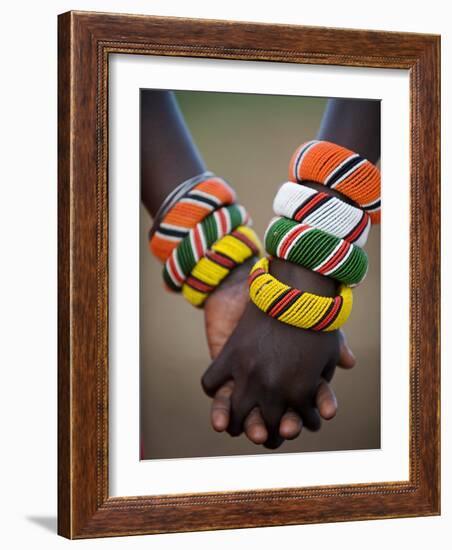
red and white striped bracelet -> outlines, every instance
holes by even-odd
[[[364,211],[329,194],[317,191],[304,185],[291,182],[286,182],[281,186],[276,195],[273,204],[273,209],[275,214],[322,230],[330,234],[343,239],[359,247],[363,247],[367,240],[371,224],[370,216]]]

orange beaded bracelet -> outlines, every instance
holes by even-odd
[[[300,183],[306,181],[317,182],[336,190],[351,199],[367,212],[374,224],[380,222],[381,195],[381,185],[380,172],[371,162],[350,150],[346,148],[327,141],[313,140],[298,146],[291,159],[289,169],[289,177],[291,181]]]
[[[193,187],[173,204],[165,214],[150,239],[149,246],[152,253],[164,263],[172,252],[189,232],[194,227],[215,210],[235,202],[236,196],[234,191],[224,179],[210,174]]]

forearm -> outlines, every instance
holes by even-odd
[[[318,134],[317,139],[335,143],[358,153],[374,164],[380,159],[380,119],[381,103],[376,100],[342,99],[329,99]]]
[[[205,171],[206,167],[186,125],[175,98],[173,92],[156,90],[142,90],[140,98],[142,111],[140,132],[141,178],[141,200],[151,216],[155,215],[164,200],[174,188],[184,181]]]

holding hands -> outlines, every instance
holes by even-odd
[[[342,331],[327,333],[303,331],[272,319],[260,311],[249,301],[246,281],[237,281],[224,289],[220,288],[206,301],[205,310],[206,332],[214,361],[202,378],[204,391],[213,398],[211,414],[212,426],[218,431],[226,431],[231,435],[240,435],[243,430],[252,443],[263,444],[269,448],[276,448],[286,439],[293,439],[299,435],[303,426],[314,431],[320,427],[320,415],[325,421],[335,416],[337,405],[335,395],[328,383],[332,378],[336,364],[345,368],[354,367],[355,360],[345,341]],[[281,273],[286,266],[280,265]]]
[[[267,252],[278,258],[272,262],[271,275],[258,265],[250,273],[250,297],[261,312],[249,302],[234,332],[202,379],[203,388],[210,397],[215,396],[212,412],[212,424],[219,429],[225,429],[233,436],[247,430],[251,410],[254,423],[258,422],[264,445],[275,449],[286,438],[298,435],[302,426],[314,431],[320,428],[319,397],[327,391],[323,381],[330,381],[338,363],[346,367],[354,366],[354,358],[346,346],[343,334],[339,329],[351,311],[351,290],[343,286],[339,297],[335,281],[354,286],[363,281],[368,269],[367,256],[361,248],[366,242],[372,219],[379,221],[379,172],[369,161],[346,149],[327,142],[313,141],[299,147],[291,159],[289,174],[293,181],[283,185],[275,197],[274,212],[288,217],[274,219],[267,230],[265,242]],[[327,393],[324,401],[329,402],[326,418],[335,410],[335,399]],[[231,379],[235,382],[219,390],[220,385]],[[341,197],[336,187],[348,193],[348,197]],[[259,285],[254,283],[258,277],[264,279]],[[328,192],[317,191],[322,184]],[[292,429],[285,429],[286,418]],[[290,285],[280,284],[279,279]]]

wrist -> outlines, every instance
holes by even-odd
[[[301,290],[325,296],[335,296],[337,293],[337,284],[333,279],[315,272],[308,269],[285,260],[274,258],[271,263],[271,274],[287,285],[292,286]],[[305,186],[335,197],[356,207],[359,207],[353,200],[338,191],[313,181],[302,181]]]
[[[277,265],[275,269],[280,278],[276,277],[271,269],[272,260],[264,257],[253,266],[248,280],[250,300],[262,311],[270,317],[301,329],[330,332],[339,328],[345,323],[351,311],[353,302],[353,295],[350,288],[342,284],[336,289],[328,289],[322,280],[317,280],[305,277],[303,272],[289,268],[285,265]],[[315,286],[315,292],[311,292],[305,289],[296,288],[292,285],[302,286],[308,284]],[[287,284],[281,280],[284,276],[291,279],[291,284]],[[326,296],[327,290],[334,290],[331,296]],[[322,285],[320,291],[318,285]]]
[[[252,267],[257,260],[256,256],[253,256],[234,269],[215,289],[210,295],[207,299],[206,302],[213,296],[217,295],[222,292],[233,287],[243,287],[247,290],[247,279],[250,271]]]
[[[334,297],[337,293],[337,285],[335,281],[330,278],[285,260],[274,258],[271,263],[270,271],[272,275],[285,284],[303,291],[324,296]]]
[[[335,197],[357,208],[360,208],[358,204],[353,200],[349,197],[339,191],[330,188],[322,184],[312,181],[306,180],[303,181],[303,185],[312,189],[319,192],[322,192]]]

